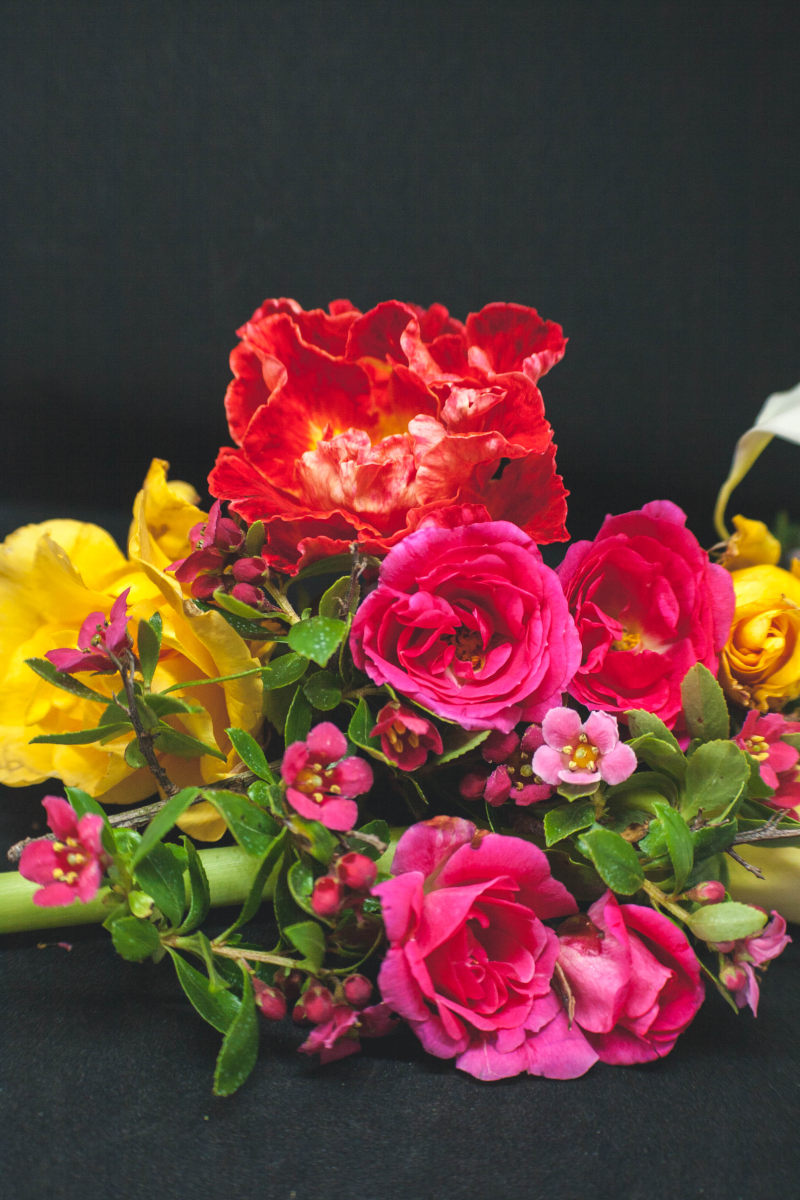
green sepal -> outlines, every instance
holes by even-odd
[[[208,979],[191,965],[171,947],[167,947],[175,968],[179,983],[188,999],[200,1016],[215,1029],[224,1034],[229,1030],[241,1007],[240,1001],[230,991],[213,989]]]
[[[26,664],[37,674],[51,684],[79,697],[100,702],[104,705],[108,705],[108,697],[92,689],[76,679],[71,675],[60,671],[47,659],[33,657],[25,660]]]
[[[245,537],[244,549],[247,557],[259,557],[263,548],[266,534],[264,522],[261,520],[255,520],[248,528]]]
[[[186,893],[184,881],[184,872],[186,864],[186,856],[182,848],[161,843],[157,843],[151,850],[133,869],[133,875],[142,890],[151,896],[169,924],[173,927],[179,926],[186,904]]]
[[[577,803],[552,809],[544,815],[545,844],[548,848],[576,832],[586,829],[592,825],[594,820],[594,804],[590,800],[583,803]]]
[[[313,616],[292,626],[288,634],[288,641],[290,648],[324,668],[341,643],[348,629],[345,621],[333,617]]]
[[[676,890],[681,890],[691,871],[694,858],[694,839],[685,821],[677,811],[666,803],[657,804],[657,818],[663,828],[666,846],[674,871]]]
[[[307,671],[309,663],[307,658],[293,651],[289,651],[272,660],[264,666],[261,672],[262,685],[265,691],[277,690],[298,682]]]
[[[246,795],[221,789],[205,789],[204,796],[217,810],[223,818],[236,841],[248,854],[259,857],[263,856],[268,851],[277,831],[276,823],[273,818]]]
[[[660,718],[646,710],[636,710],[628,710],[624,715],[632,738],[636,738],[649,733],[669,745],[680,753],[680,746],[674,735]]]
[[[328,618],[341,619],[346,608],[345,602],[350,590],[350,575],[344,575],[338,579],[325,591],[320,599],[318,607],[319,615]],[[357,599],[359,588],[355,587],[354,594]]]
[[[742,750],[733,742],[726,740],[713,740],[700,745],[692,756],[688,759],[686,780],[681,808],[681,814],[687,822],[701,811],[706,818],[719,817],[732,808],[743,794],[750,775],[750,766]]]
[[[611,830],[598,828],[580,836],[577,841],[578,849],[590,859],[604,883],[614,892],[623,895],[631,895],[640,889],[644,881],[644,874],[636,851],[621,835]]]
[[[271,784],[275,784],[275,777],[269,766],[263,750],[257,741],[247,732],[239,728],[231,727],[226,732],[242,762],[256,775]]]
[[[338,677],[329,671],[322,670],[309,677],[303,686],[303,691],[307,699],[315,709],[325,712],[335,709],[340,703],[342,698],[341,681]]]
[[[160,612],[155,612],[151,618],[139,620],[137,636],[137,649],[145,688],[150,688],[159,659],[161,645],[163,624]]]
[[[160,950],[161,944],[158,932],[153,924],[148,920],[143,920],[133,916],[125,916],[113,922],[110,928],[112,942],[117,953],[128,961],[139,962],[151,957]]]
[[[730,733],[730,719],[727,705],[723,691],[711,672],[702,664],[698,662],[687,673],[681,685],[682,705],[688,732],[691,737],[706,742],[727,739]]]
[[[687,917],[687,923],[693,934],[701,940],[714,943],[741,939],[753,935],[763,928],[767,920],[767,914],[759,909],[736,901],[725,901],[717,904],[708,904],[701,907]]]
[[[287,711],[284,732],[284,737],[286,745],[305,740],[311,728],[313,713],[312,707],[299,687],[294,695]]]
[[[315,973],[319,971],[324,960],[326,947],[324,934],[320,925],[315,921],[303,921],[284,927],[283,934],[303,956],[305,964]]]
[[[202,860],[193,843],[188,837],[182,836],[182,843],[187,855],[187,860],[189,887],[189,908],[178,931],[181,934],[189,933],[196,929],[205,919],[210,908],[210,886]]]
[[[193,802],[200,793],[201,789],[197,787],[187,787],[172,796],[152,819],[142,835],[141,840],[134,854],[131,865],[135,867],[174,826],[176,822],[183,813]]]
[[[163,752],[174,754],[180,757],[191,758],[207,755],[214,757],[224,762],[227,757],[215,746],[210,746],[188,734],[180,732],[165,724],[160,724],[159,730],[154,739],[156,748]]]

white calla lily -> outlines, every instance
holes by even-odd
[[[730,472],[719,492],[714,513],[714,524],[721,538],[727,540],[729,536],[724,523],[724,515],[730,495],[735,487],[739,484],[774,435],[800,444],[800,383],[792,389],[786,392],[772,394],[766,401],[759,413],[753,426],[740,437],[736,446]]]

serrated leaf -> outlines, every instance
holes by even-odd
[[[480,746],[490,735],[490,729],[476,732],[468,731],[457,731],[446,738],[442,754],[434,757],[429,761],[435,766],[442,766],[463,756]]]
[[[649,733],[680,752],[680,746],[674,735],[660,718],[646,710],[629,710],[624,715],[632,737],[638,737]]]
[[[299,688],[294,695],[287,711],[284,733],[285,742],[287,746],[299,741],[304,741],[311,728],[313,713],[312,707]]]
[[[142,890],[152,897],[155,903],[171,926],[175,927],[179,925],[185,908],[186,898],[184,879],[184,863],[178,860],[178,852],[184,860],[183,851],[177,852],[177,848],[157,843],[146,857],[139,861],[133,869],[134,877]]]
[[[267,853],[274,838],[275,821],[246,795],[221,789],[213,789],[204,791],[205,797],[217,810],[223,818],[238,844],[249,854],[260,857]]]
[[[287,881],[290,892],[298,906],[311,915],[316,916],[311,904],[311,895],[313,890],[315,879],[314,871],[308,859],[302,858],[295,861],[290,867],[287,874]]]
[[[544,821],[545,841],[548,848],[574,833],[587,828],[594,822],[594,802],[589,801],[582,803],[575,803],[565,807],[554,808],[545,814]]]
[[[137,636],[137,647],[142,673],[143,681],[146,688],[150,688],[159,659],[161,644],[163,623],[160,612],[155,612],[150,619],[143,619],[139,621]]]
[[[104,740],[110,740],[124,734],[130,734],[132,727],[130,721],[114,725],[104,724],[93,728],[47,735],[39,735],[29,740],[31,744],[50,744],[79,745],[88,744]]]
[[[113,945],[118,954],[128,961],[139,962],[150,957],[159,950],[161,943],[158,932],[153,924],[147,920],[141,920],[133,916],[127,916],[114,921],[110,928]]]
[[[64,787],[64,795],[79,817],[89,813],[101,816],[105,820],[107,820],[107,815],[101,805],[84,791],[78,788]]]
[[[714,943],[741,939],[757,933],[766,924],[767,914],[759,909],[734,901],[725,901],[720,903],[704,905],[688,916],[687,923],[695,936],[702,940]]]
[[[684,796],[681,806],[681,814],[687,822],[701,810],[706,818],[720,816],[735,804],[742,794],[750,776],[750,768],[744,753],[731,741],[716,740],[700,745],[688,760]]]
[[[629,741],[629,745],[634,751],[638,760],[656,771],[665,773],[678,784],[684,784],[688,762],[679,748],[658,737],[651,731]]]
[[[161,724],[155,739],[155,746],[161,752],[174,754],[180,757],[193,758],[207,755],[225,762],[227,757],[215,746],[209,745],[186,733],[178,731],[169,726]]]
[[[283,931],[284,935],[303,956],[312,971],[317,972],[323,964],[325,953],[325,937],[319,924],[315,921],[305,921],[286,926]]]
[[[220,1032],[226,1033],[239,1012],[241,1005],[237,997],[225,990],[213,990],[208,979],[193,967],[174,950],[168,947],[180,985],[191,1004],[202,1018]]]
[[[251,735],[242,729],[232,727],[225,730],[240,759],[253,773],[269,783],[275,783],[275,777],[269,766],[263,749]]]
[[[261,675],[263,688],[268,691],[281,689],[299,681],[308,669],[309,662],[307,658],[291,651],[270,661],[262,670]]]
[[[142,835],[141,841],[135,852],[131,865],[135,867],[174,826],[177,820],[192,803],[201,791],[196,787],[189,787],[183,789],[170,798],[150,822]]]
[[[345,575],[336,580],[323,594],[318,605],[319,616],[340,619],[344,616],[347,610],[346,602],[350,587],[350,575]],[[356,597],[359,590],[357,586],[354,590]]]
[[[692,738],[697,738],[704,742],[727,739],[730,733],[730,719],[724,692],[711,672],[702,663],[697,663],[687,673],[681,685],[682,704],[688,732]]]
[[[663,827],[667,849],[673,867],[676,890],[681,890],[692,869],[694,857],[694,839],[685,821],[675,809],[665,803],[656,805],[658,818]]]
[[[578,840],[578,847],[591,861],[604,883],[614,892],[623,895],[631,895],[640,889],[644,881],[644,874],[637,854],[633,847],[619,834],[607,829],[598,829],[582,835]]]
[[[313,616],[292,626],[288,634],[288,643],[294,651],[315,662],[321,667],[325,667],[328,661],[340,645],[348,628],[345,621],[330,617]]]
[[[329,671],[320,671],[311,676],[303,686],[303,692],[314,708],[320,711],[330,711],[336,708],[342,699],[341,680]]]
[[[81,698],[97,701],[105,705],[108,703],[108,697],[96,691],[74,678],[73,676],[60,671],[48,660],[33,657],[25,660],[26,664],[37,674],[53,685]]]

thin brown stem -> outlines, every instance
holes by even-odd
[[[180,789],[172,782],[156,756],[154,746],[154,740],[151,734],[144,729],[138,709],[133,678],[133,658],[128,650],[122,658],[115,660],[124,686],[127,703],[127,711],[134,729],[138,745],[150,771],[165,796],[170,797],[176,794]]]

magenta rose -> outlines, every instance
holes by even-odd
[[[558,962],[574,998],[574,1022],[600,1060],[616,1066],[650,1061],[666,1055],[695,1016],[705,998],[698,961],[684,933],[666,917],[646,906],[620,905],[609,890],[589,910],[587,916],[570,919],[558,930],[561,946]]]
[[[508,733],[518,722],[539,720],[560,698],[580,660],[580,645],[557,575],[544,565],[536,545],[519,527],[504,521],[479,521],[450,528],[425,526],[391,550],[381,567],[378,587],[365,599],[355,616],[350,637],[354,663],[379,684],[388,684],[437,716],[458,722],[465,729],[497,729]]]
[[[733,586],[728,571],[712,563],[685,525],[685,513],[669,501],[654,501],[639,510],[606,518],[594,542],[581,541],[571,545],[558,571],[582,644],[582,660],[568,691],[587,707],[620,714],[631,709],[648,709],[672,728],[681,712],[680,684],[690,668],[700,662],[716,675],[719,652],[726,642],[734,610]]]
[[[408,1022],[426,1050],[439,1058],[455,1058],[457,1067],[481,1079],[504,1078],[524,1071],[560,1077],[582,1074],[597,1057],[578,1032],[570,1030],[560,1001],[551,985],[560,943],[544,920],[576,911],[575,901],[562,884],[552,878],[545,853],[520,838],[478,832],[469,821],[443,817],[411,827],[399,840],[392,868],[394,877],[372,889],[380,896],[389,948],[380,969],[378,984],[385,1004]]]

